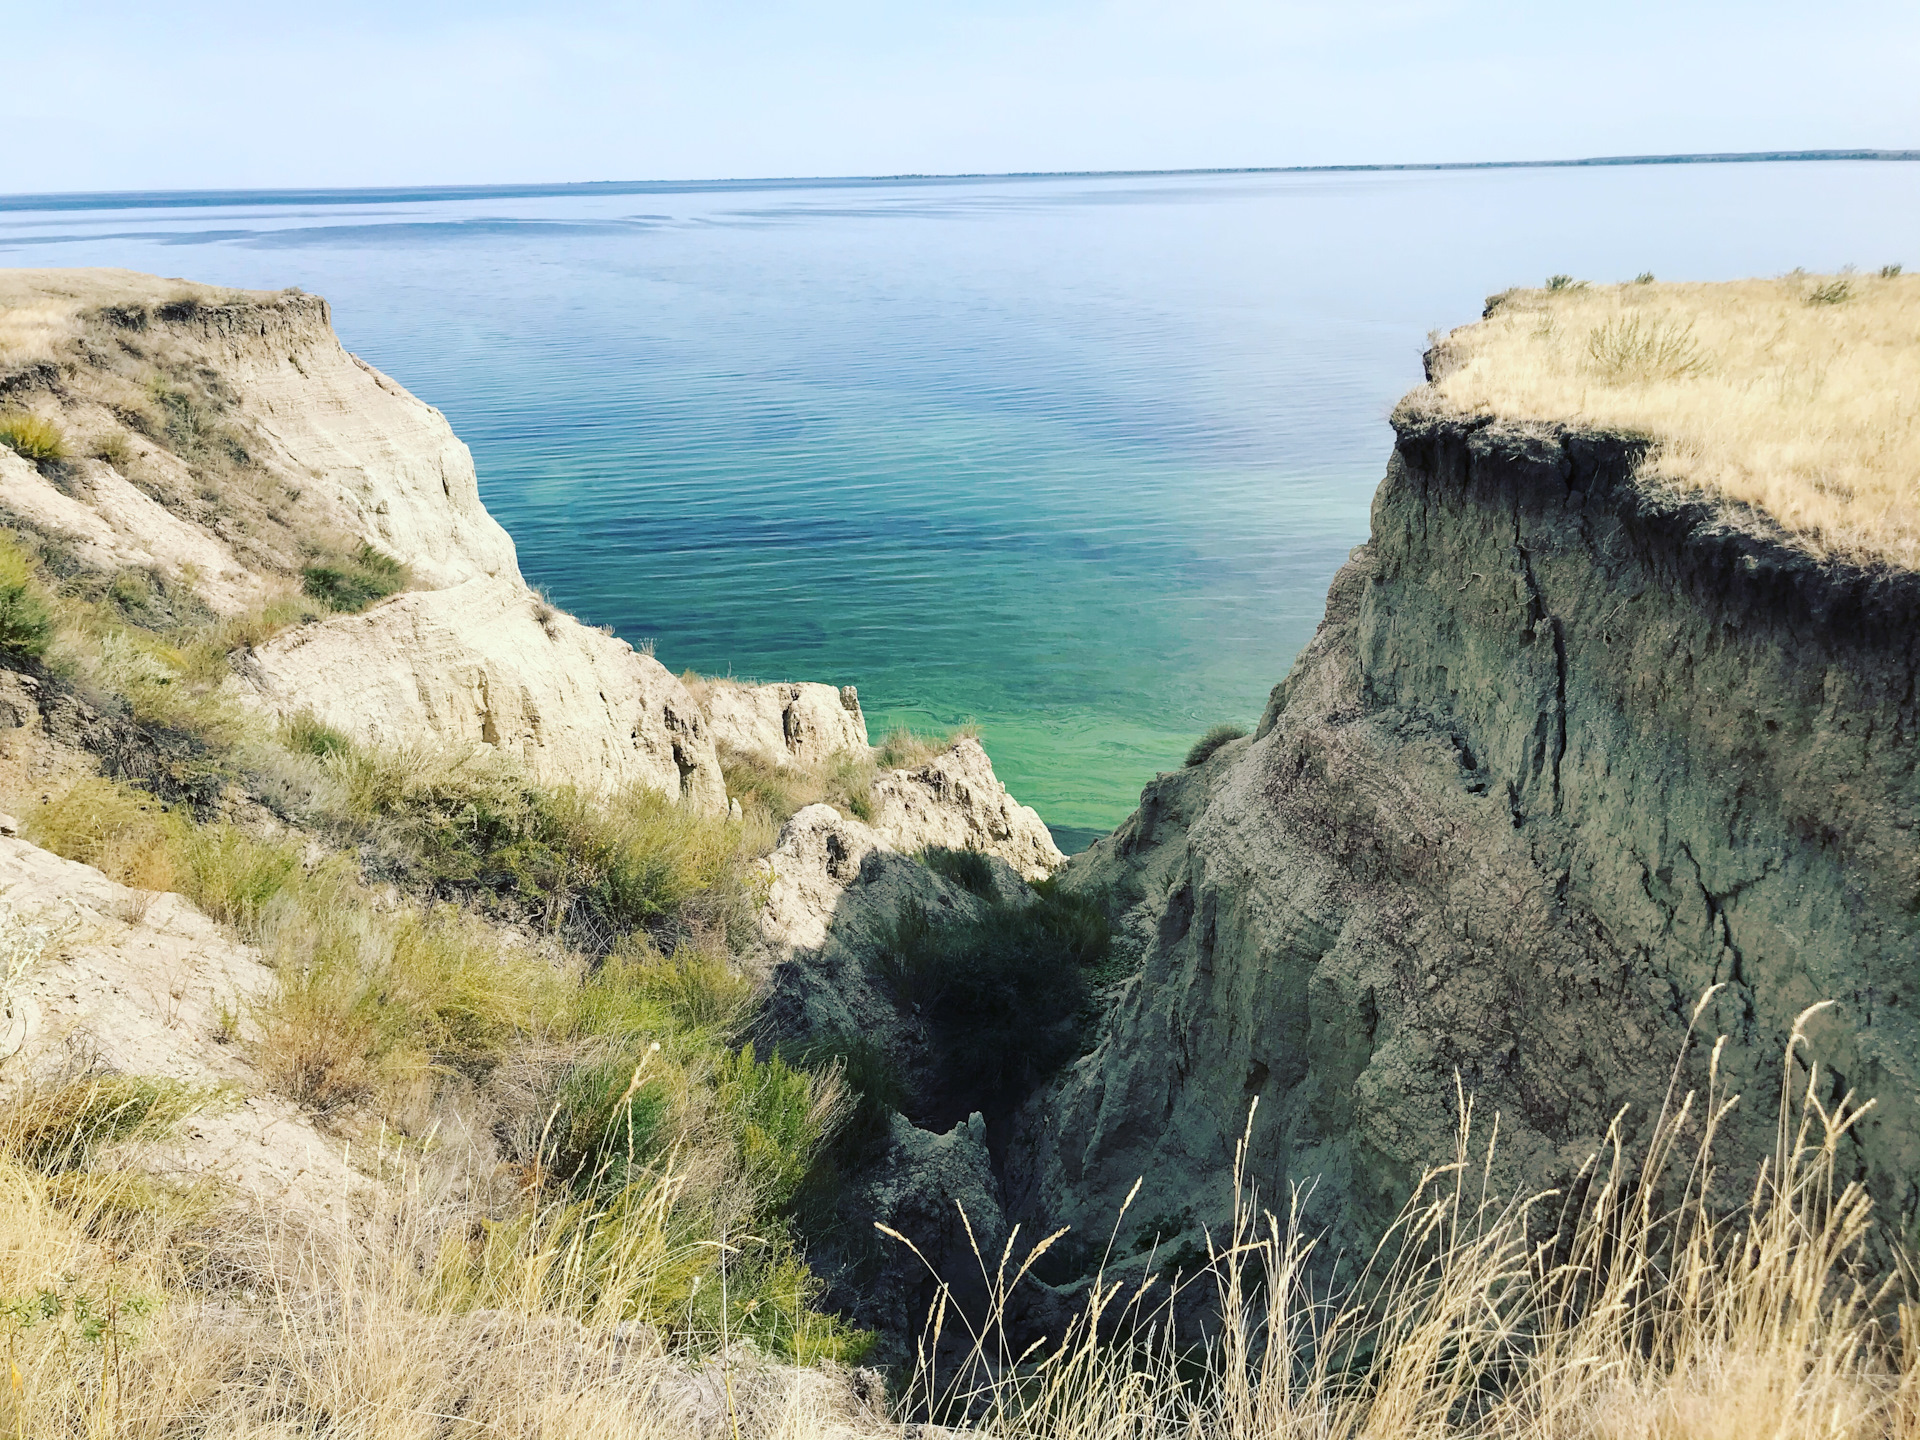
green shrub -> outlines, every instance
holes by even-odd
[[[305,593],[335,612],[353,613],[363,610],[376,601],[404,589],[409,582],[409,570],[403,563],[374,549],[370,544],[363,543],[352,555],[310,565],[302,571]]]
[[[991,862],[984,853],[972,850],[930,846],[921,857],[931,870],[970,893],[983,899],[994,900],[997,894]]]
[[[67,450],[62,433],[51,420],[26,412],[15,412],[0,417],[0,445],[5,445],[23,458],[35,462],[55,461],[65,457]]]
[[[0,652],[37,659],[46,653],[54,632],[53,616],[44,592],[35,578],[31,563],[14,538],[6,532],[0,532]]]
[[[1545,287],[1548,291],[1553,292],[1586,288],[1586,282],[1580,281],[1567,274],[1556,274],[1548,277],[1545,283]]]
[[[936,919],[917,902],[904,903],[882,935],[875,961],[880,976],[900,1003],[917,1006],[931,1033],[938,1092],[931,1109],[940,1116],[1002,1110],[1077,1052],[1096,977],[1110,949],[1111,931],[1102,906],[1043,881],[1031,903],[987,904],[971,917]]]
[[[1842,276],[1810,289],[1805,296],[1806,304],[1817,306],[1833,306],[1841,304],[1851,299],[1854,293],[1854,286],[1849,278]]]
[[[1185,758],[1185,766],[1194,767],[1202,764],[1223,746],[1246,735],[1247,731],[1242,727],[1231,724],[1220,724],[1209,729],[1189,750]]]
[[[287,747],[293,751],[324,759],[347,755],[352,749],[352,743],[344,733],[323,723],[309,711],[302,711],[282,726],[282,738]]]
[[[847,1116],[829,1140],[835,1160],[846,1166],[857,1165],[873,1157],[887,1138],[892,1114],[905,1110],[909,1095],[898,1070],[882,1047],[863,1036],[829,1033],[792,1048],[788,1055],[794,1065],[810,1071],[836,1071],[848,1094]]]
[[[1640,285],[1646,285],[1654,283],[1655,279],[1653,272],[1649,271],[1643,271],[1636,275],[1633,283]]]
[[[1903,273],[1903,266],[1897,263],[1882,266],[1878,273],[1881,279],[1896,279]]]

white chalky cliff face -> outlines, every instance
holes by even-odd
[[[705,717],[679,680],[659,662],[547,605],[514,578],[473,579],[448,589],[400,594],[366,612],[292,630],[246,655],[233,686],[236,693],[286,719],[306,711],[364,744],[386,747],[433,743],[486,745],[524,763],[534,779],[607,793],[636,784],[655,788],[708,812],[727,808],[724,784]]]

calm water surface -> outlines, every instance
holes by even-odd
[[[672,668],[858,684],[874,728],[978,722],[1003,778],[1071,839],[1124,817],[1143,782],[1217,721],[1250,723],[1316,622],[1329,576],[1366,531],[1369,500],[1388,452],[1391,404],[1417,380],[1426,334],[1477,317],[1484,294],[1560,271],[1606,281],[1648,270],[1675,280],[1920,261],[1920,164],[1803,163],[1584,170],[628,186],[605,190],[0,199],[0,265],[114,265],[246,287],[299,286],[328,296],[345,343],[443,410],[476,454],[483,498],[516,539],[525,573],[571,610],[656,647]]]

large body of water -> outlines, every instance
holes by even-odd
[[[975,722],[1008,785],[1063,831],[1104,829],[1211,723],[1250,723],[1316,623],[1328,577],[1364,534],[1395,400],[1417,381],[1427,332],[1477,318],[1486,293],[1557,272],[1610,281],[1648,270],[1679,280],[1920,261],[1920,164],[1850,162],[1473,171],[506,188],[485,192],[0,198],[0,265],[113,265],[256,289],[297,286],[328,296],[345,343],[443,410],[475,453],[483,498],[517,540],[524,572],[570,610],[643,640],[675,669],[857,684],[875,727]]]

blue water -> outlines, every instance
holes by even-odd
[[[1920,260],[1920,165],[1861,162],[1542,170],[624,186],[574,190],[85,197],[0,201],[0,264],[121,266],[252,288],[298,286],[328,296],[345,343],[445,411],[476,456],[484,499],[516,539],[527,576],[593,623],[609,622],[677,669],[858,684],[874,727],[975,722],[1012,790],[1065,831],[1105,828],[1213,722],[1250,723],[1316,622],[1329,576],[1367,529],[1368,504],[1389,448],[1388,411],[1415,382],[1428,330],[1476,318],[1486,293],[1562,271],[1590,278],[1708,278]]]

